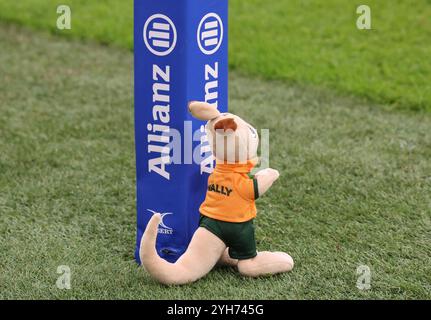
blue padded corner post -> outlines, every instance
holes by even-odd
[[[213,161],[203,129],[204,122],[192,119],[187,110],[188,101],[198,100],[217,105],[220,112],[226,112],[228,107],[228,0],[135,0],[134,8],[135,92],[135,130],[137,185],[137,234],[135,256],[139,263],[139,250],[140,240],[150,218],[156,212],[162,214],[162,222],[159,226],[159,233],[156,247],[161,257],[171,262],[176,261],[185,251],[198,224],[199,218],[199,207],[205,196],[208,175],[213,170]]]

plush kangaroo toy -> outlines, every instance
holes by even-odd
[[[202,102],[191,102],[188,109],[195,118],[207,121],[206,130],[213,155],[216,160],[216,166],[213,173],[209,176],[206,198],[200,208],[200,226],[194,234],[186,252],[174,263],[170,263],[159,257],[155,248],[158,226],[161,221],[161,214],[154,214],[150,220],[141,240],[140,257],[143,266],[152,277],[164,284],[184,284],[194,282],[208,273],[217,263],[236,267],[242,275],[254,277],[290,271],[294,265],[293,260],[287,253],[279,252],[257,252],[255,240],[253,220],[256,215],[255,199],[264,194],[279,177],[278,171],[270,168],[258,171],[252,180],[248,175],[256,163],[257,150],[259,141],[257,131],[249,124],[239,117],[230,113],[220,113],[215,106]]]

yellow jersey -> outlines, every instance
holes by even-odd
[[[258,191],[257,180],[250,178],[248,174],[255,165],[255,161],[249,161],[245,164],[229,164],[217,162],[214,170],[208,179],[208,186],[205,200],[200,207],[200,213],[207,217],[222,221],[239,223],[248,221],[256,217],[256,208],[255,201],[258,197]]]

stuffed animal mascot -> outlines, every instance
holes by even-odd
[[[178,285],[194,282],[207,274],[217,264],[236,267],[241,275],[255,277],[291,271],[295,263],[287,253],[279,252],[257,252],[253,221],[256,216],[256,209],[255,200],[264,194],[279,177],[278,171],[269,168],[258,171],[252,179],[248,174],[257,163],[257,151],[259,139],[256,129],[239,117],[230,113],[220,113],[215,106],[202,102],[191,102],[188,109],[194,117],[207,122],[205,129],[207,134],[212,152],[216,160],[216,165],[213,173],[209,176],[206,197],[200,208],[200,225],[194,234],[186,252],[174,263],[170,263],[159,257],[155,247],[159,224],[161,220],[160,214],[154,214],[150,220],[141,240],[140,257],[143,266],[151,276],[161,283],[168,285]]]

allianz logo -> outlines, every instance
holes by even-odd
[[[209,13],[203,17],[200,22],[197,33],[197,39],[198,45],[203,54],[211,55],[218,51],[223,41],[223,24],[222,20],[218,14],[214,13]]]
[[[171,19],[165,15],[161,14],[155,14],[148,18],[145,24],[143,33],[144,41],[148,50],[155,55],[160,56],[165,56],[171,53],[174,49],[176,45],[177,39],[177,31],[175,26]]]

